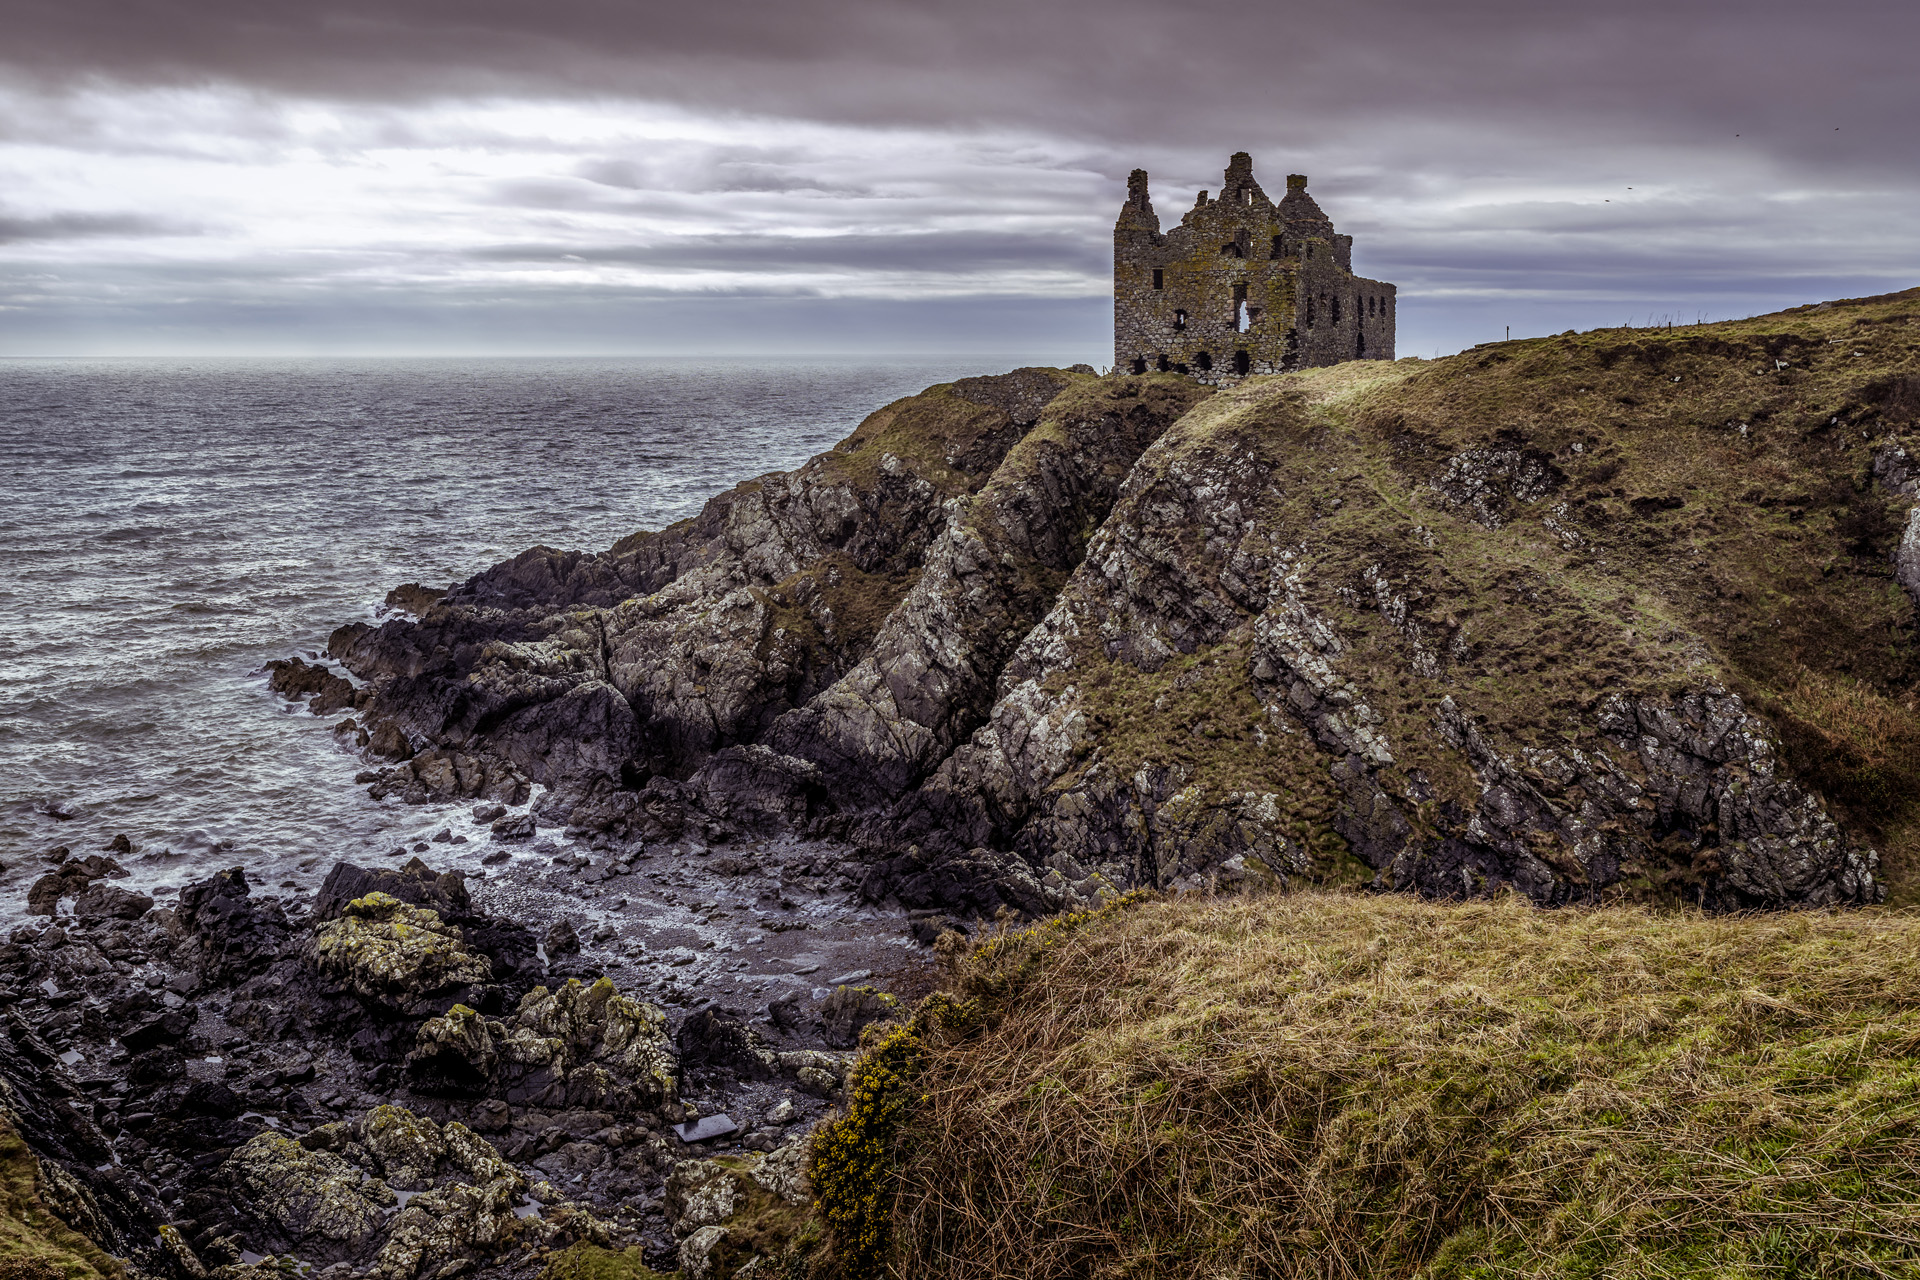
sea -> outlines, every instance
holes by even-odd
[[[103,851],[118,834],[132,842],[121,884],[167,898],[188,882],[239,864],[267,891],[312,889],[337,860],[367,860],[443,829],[477,835],[466,806],[416,807],[371,800],[353,778],[365,765],[336,741],[330,722],[268,692],[262,665],[271,658],[319,654],[335,626],[379,617],[386,591],[405,582],[446,586],[533,545],[591,550],[694,514],[707,499],[745,479],[793,467],[845,437],[874,408],[935,383],[1018,366],[1017,358],[888,361],[625,359],[0,359],[0,829],[0,924],[24,920],[26,889],[59,845],[76,856]],[[477,864],[488,842],[433,846],[439,865]]]

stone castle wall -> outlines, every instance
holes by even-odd
[[[1121,371],[1175,370],[1216,385],[1252,373],[1275,373],[1357,359],[1394,359],[1396,286],[1351,274],[1351,236],[1339,235],[1305,189],[1305,177],[1289,176],[1287,196],[1275,204],[1254,179],[1247,153],[1232,156],[1218,199],[1203,191],[1177,227],[1163,235],[1149,195],[1145,170],[1134,170],[1115,232],[1115,368]]]

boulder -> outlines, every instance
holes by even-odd
[[[80,895],[99,879],[124,876],[126,871],[114,858],[90,855],[84,858],[62,857],[54,870],[36,879],[28,889],[28,914],[50,916],[56,913],[58,901]],[[117,841],[126,842],[123,835]]]
[[[232,977],[260,971],[277,959],[288,946],[291,927],[279,902],[254,902],[244,868],[234,867],[183,888],[175,913],[175,923],[193,938],[199,950],[201,964],[214,977]]]
[[[186,1037],[197,1017],[197,1007],[188,1005],[179,1010],[166,1012],[122,1033],[119,1040],[130,1054],[141,1055],[160,1047],[175,1044]]]
[[[680,1243],[678,1254],[683,1280],[716,1280],[723,1273],[714,1255],[728,1237],[728,1230],[719,1226],[707,1226],[694,1231]]]
[[[315,898],[314,919],[321,921],[338,919],[352,901],[377,891],[438,914],[443,924],[458,925],[466,947],[487,957],[492,963],[494,981],[527,980],[540,972],[536,939],[530,930],[510,920],[477,914],[465,885],[464,872],[436,872],[416,856],[399,869],[365,868],[343,862],[335,864]]]
[[[410,804],[445,803],[465,798],[482,797],[515,805],[527,803],[531,787],[525,776],[507,762],[489,756],[476,756],[448,749],[433,748],[419,752],[396,766],[380,771],[368,792],[374,800],[395,796]]]
[[[779,1065],[775,1054],[755,1031],[739,1018],[720,1009],[710,1006],[691,1014],[682,1024],[675,1038],[683,1069],[691,1074],[735,1076],[752,1079],[767,1079],[777,1074]]]
[[[498,1020],[484,1018],[469,1006],[457,1005],[420,1026],[405,1068],[410,1080],[421,1092],[495,1097],[517,1106],[589,1108],[624,1115],[655,1111],[675,1099],[677,1063],[663,1012],[655,1006],[620,995],[611,980],[603,977],[589,986],[573,978],[554,990],[537,986],[522,999],[512,1016]]]
[[[221,1168],[219,1178],[235,1211],[253,1224],[249,1242],[255,1249],[294,1252],[307,1261],[351,1263],[355,1272],[388,1280],[437,1280],[488,1263],[530,1236],[542,1240],[541,1224],[522,1222],[513,1209],[527,1191],[526,1179],[489,1144],[457,1121],[442,1125],[397,1106],[379,1106],[351,1120],[319,1126],[294,1141],[276,1133],[261,1134],[242,1147]]]
[[[154,907],[154,899],[147,895],[106,884],[95,884],[80,894],[75,901],[74,913],[82,921],[115,919],[124,920],[137,920]]]
[[[268,673],[268,688],[290,699],[325,695],[333,691],[336,686],[346,686],[346,706],[352,703],[352,685],[324,665],[308,663],[298,656],[287,659],[267,661],[263,669]]]
[[[843,985],[836,988],[823,1003],[821,1013],[824,1030],[824,1038],[829,1045],[840,1048],[850,1048],[858,1043],[861,1031],[868,1025],[896,1018],[901,1013],[897,998],[868,985],[856,986]]]
[[[676,1162],[666,1186],[661,1206],[674,1233],[682,1239],[679,1252],[683,1276],[733,1276],[751,1264],[755,1257],[778,1256],[805,1222],[804,1209],[813,1199],[804,1172],[810,1139],[801,1134],[770,1153]]]
[[[383,868],[367,869],[340,861],[332,868],[314,899],[312,914],[316,922],[338,919],[352,901],[376,892],[388,895],[404,903],[433,911],[444,921],[458,922],[474,913],[463,872],[436,873],[416,856],[398,870]]]
[[[489,828],[495,840],[506,842],[530,840],[536,834],[536,818],[530,813],[509,814],[494,821]]]
[[[310,1256],[353,1256],[379,1234],[387,1211],[398,1203],[388,1187],[332,1151],[312,1149],[276,1132],[260,1133],[232,1155],[220,1171],[235,1200],[267,1231],[267,1242],[286,1248],[300,1248]]]
[[[446,596],[446,588],[431,588],[415,583],[406,583],[391,589],[386,595],[383,602],[387,608],[406,612],[418,616],[424,615],[433,605]]]
[[[348,902],[339,919],[322,925],[315,933],[314,954],[318,967],[366,999],[408,1004],[456,986],[488,982],[492,976],[491,961],[467,948],[458,929],[443,923],[436,912],[412,906],[382,891]]]

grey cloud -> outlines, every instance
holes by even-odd
[[[879,235],[856,234],[803,236],[751,235],[684,236],[645,245],[512,244],[476,250],[473,257],[490,261],[619,263],[691,270],[817,271],[825,268],[870,271],[926,271],[959,274],[999,270],[1043,268],[1103,277],[1110,265],[1110,248],[1104,239],[985,231]]]
[[[135,296],[55,295],[30,311],[0,307],[0,352],[8,355],[103,354],[608,354],[761,355],[834,353],[864,355],[988,353],[999,369],[1020,363],[1103,360],[1111,308],[1099,298],[1055,300],[1003,295],[938,300],[836,299],[739,291],[695,295],[604,289],[524,289],[479,307],[463,296],[418,291],[206,294],[187,298],[138,289]]]
[[[11,216],[0,212],[0,244],[106,237],[183,236],[200,234],[199,230],[180,227],[159,219],[131,213],[106,214],[58,212],[36,216]]]
[[[580,178],[600,186],[637,191],[668,187],[688,191],[780,194],[802,192],[850,197],[869,194],[870,188],[861,185],[828,183],[806,173],[794,157],[763,156],[750,159],[722,153],[702,156],[697,164],[673,167],[626,158],[598,158],[582,162],[574,171]]]

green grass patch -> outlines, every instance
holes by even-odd
[[[120,1280],[125,1274],[125,1265],[64,1224],[42,1201],[39,1164],[19,1133],[0,1115],[0,1280]]]

